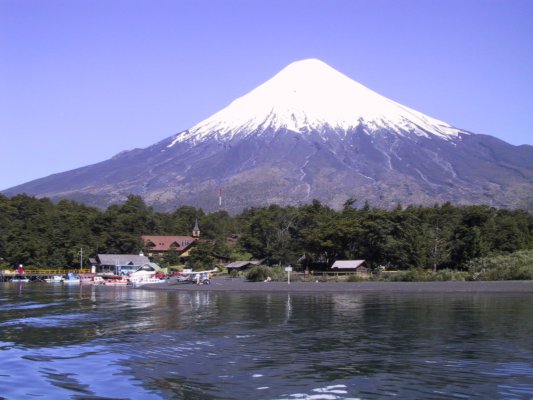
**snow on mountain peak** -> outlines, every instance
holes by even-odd
[[[197,142],[209,137],[214,137],[224,140],[239,134],[254,132],[270,129],[283,129],[302,133],[326,127],[344,131],[363,124],[369,133],[385,128],[401,134],[408,132],[427,137],[430,133],[444,139],[456,138],[461,131],[443,122],[427,116],[384,97],[356,82],[318,59],[307,59],[292,63],[270,79],[247,94],[235,100],[228,106],[176,137],[169,147],[178,142],[190,141]]]

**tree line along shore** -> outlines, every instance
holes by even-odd
[[[185,262],[187,267],[201,269],[214,266],[220,258],[231,260],[262,260],[262,265],[254,269],[259,281],[262,267],[271,276],[288,264],[301,271],[326,271],[336,260],[365,259],[374,279],[389,280],[488,280],[533,279],[533,216],[523,210],[500,209],[484,205],[459,206],[448,203],[431,206],[398,206],[390,210],[374,208],[367,204],[362,207],[354,207],[355,201],[347,201],[342,209],[335,210],[317,201],[298,206],[271,206],[247,208],[237,215],[231,215],[224,211],[209,213],[191,206],[180,206],[172,212],[159,212],[148,206],[141,197],[132,195],[122,204],[113,205],[103,210],[68,200],[54,203],[48,199],[22,195],[10,197],[0,195],[0,269],[9,269],[21,263],[30,268],[76,267],[98,253],[115,254],[137,254],[143,250],[142,235],[187,235],[198,220],[203,234]],[[172,266],[184,261],[170,251],[164,258],[153,260],[163,266]],[[79,253],[81,247],[86,260],[80,260]]]

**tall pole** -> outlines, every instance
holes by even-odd
[[[80,253],[79,251],[80,259],[80,272],[83,268],[83,248],[80,248]]]

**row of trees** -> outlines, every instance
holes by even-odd
[[[355,201],[348,201],[342,210],[335,210],[317,201],[297,207],[285,207],[275,206],[245,209],[240,215],[232,216],[223,211],[209,214],[190,206],[183,206],[170,213],[156,212],[137,196],[130,196],[124,204],[111,206],[104,211],[66,200],[57,203],[24,195],[10,197],[0,196],[0,258],[5,267],[20,264],[43,268],[79,265],[79,251],[82,247],[87,258],[100,253],[137,253],[142,250],[141,234],[189,235],[197,218],[202,231],[202,238],[191,255],[191,262],[205,265],[213,262],[215,255],[236,259],[257,258],[271,265],[291,265],[309,269],[316,269],[331,265],[336,259],[365,259],[371,267],[385,266],[398,269],[421,268],[436,270],[444,268],[461,269],[466,267],[471,260],[533,249],[533,216],[524,211],[499,209],[481,205],[467,206],[454,206],[448,203],[431,207],[399,206],[393,210],[371,208],[368,204],[361,208],[354,208]],[[175,262],[170,256],[165,262]]]
[[[352,208],[353,202],[347,202],[342,211],[335,211],[315,200],[312,204],[296,208],[271,206],[267,208],[245,210],[239,217],[243,230],[240,243],[242,247],[256,256],[267,258],[272,262],[287,263],[300,263],[307,267],[320,263],[331,265],[336,259],[366,259],[371,267],[386,266],[399,269],[418,268],[463,268],[469,260],[490,255],[503,254],[532,248],[533,216],[523,211],[511,211],[482,206],[455,207],[448,203],[431,207],[398,207],[394,210],[372,209],[367,205],[361,209]]]

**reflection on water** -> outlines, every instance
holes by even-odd
[[[4,284],[0,293],[0,376],[0,395],[9,398],[41,397],[59,399],[106,398],[155,399],[370,399],[394,397],[403,398],[487,398],[530,399],[533,394],[533,295],[473,294],[302,294],[145,291],[118,287],[74,287],[31,283],[22,288]]]

